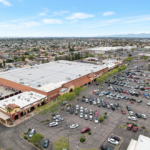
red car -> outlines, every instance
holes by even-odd
[[[129,94],[128,90],[127,92],[126,90],[126,94]]]
[[[85,128],[81,130],[81,133],[85,133],[91,130],[90,129],[89,127],[85,127]]]
[[[126,114],[125,110],[121,109],[123,110],[121,110],[122,114]]]
[[[131,100],[130,103],[134,104],[133,103],[135,102]]]
[[[150,89],[150,87],[146,87],[145,89]]]
[[[129,124],[127,128],[129,130],[131,130],[133,126],[133,124]]]
[[[133,129],[134,132],[137,132],[138,128],[137,126],[134,126]]]
[[[95,112],[95,117],[98,117],[98,113],[96,109]]]
[[[126,91],[124,90],[121,92],[126,93]]]

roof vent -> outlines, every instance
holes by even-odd
[[[12,99],[12,101],[15,101],[15,99]]]
[[[78,75],[81,76],[81,74]]]
[[[28,102],[30,102],[30,99],[27,99]]]
[[[3,106],[6,106],[5,102],[4,104],[3,102]]]

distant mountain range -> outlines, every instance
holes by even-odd
[[[121,34],[115,35],[111,35],[105,36],[107,35],[103,36],[97,36],[100,37],[119,37],[132,38],[150,38],[150,33],[141,33],[139,34]]]

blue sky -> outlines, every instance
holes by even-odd
[[[10,0],[0,0],[0,37],[4,36],[23,37],[63,37],[72,36],[76,37],[80,36],[85,37],[89,36],[108,35],[121,34],[136,33],[134,34],[143,33],[150,33],[150,1],[148,0],[111,0],[76,0],[74,1],[68,0]]]

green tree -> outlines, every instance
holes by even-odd
[[[29,55],[29,53],[27,52],[25,52],[24,55]]]
[[[104,84],[104,79],[101,78],[97,78],[96,80],[99,84],[99,86],[102,86],[103,82]]]
[[[20,57],[21,61],[25,61],[25,58],[23,54],[21,58]]]
[[[0,64],[0,68],[2,68],[3,67],[1,62]]]
[[[12,124],[11,113],[12,110],[9,106],[7,109],[8,114],[9,112],[11,122]]]
[[[82,90],[82,88],[80,87],[76,87],[74,90],[75,95],[79,97]]]
[[[65,137],[62,136],[58,138],[58,140],[53,143],[53,149],[56,150],[60,150],[67,149],[68,150],[68,147],[70,150],[68,143],[68,139],[69,138]]]
[[[35,59],[34,58],[34,56],[33,55],[29,55],[28,59],[31,60]]]
[[[71,92],[64,95],[65,97],[66,95],[67,100],[72,101],[75,97],[75,93],[73,92]]]
[[[48,55],[47,51],[46,53],[45,51],[44,56],[47,57]]]
[[[44,63],[44,59],[42,59],[42,65]]]
[[[42,134],[36,133],[31,137],[31,139],[29,141],[34,144],[38,144],[44,137]]]
[[[3,60],[3,65],[5,68],[5,60]]]

